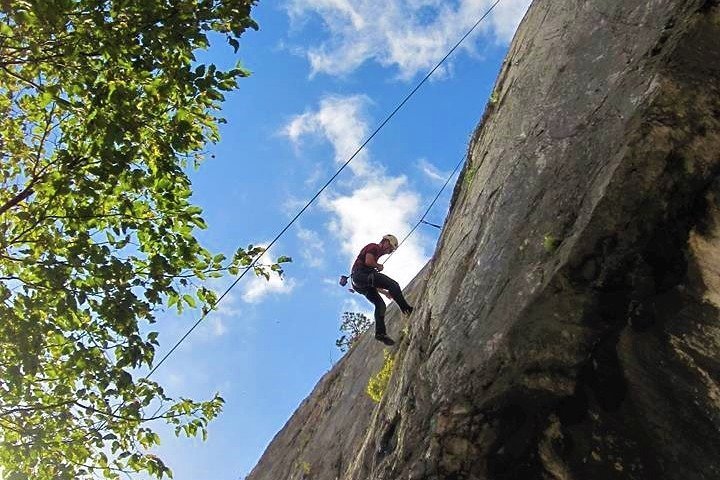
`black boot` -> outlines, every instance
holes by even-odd
[[[386,334],[384,333],[376,333],[375,335],[375,339],[380,341],[386,345],[391,346],[395,344],[394,340]]]

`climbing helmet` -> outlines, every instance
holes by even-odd
[[[394,252],[398,247],[398,242],[397,238],[393,235],[392,234],[388,234],[383,236],[383,240],[387,240],[391,246]]]

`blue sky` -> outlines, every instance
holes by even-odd
[[[203,479],[236,480],[249,473],[268,444],[320,378],[342,356],[335,346],[342,311],[370,311],[370,303],[336,285],[338,276],[346,272],[360,247],[390,232],[402,238],[418,220],[466,149],[469,138],[480,118],[512,36],[530,0],[502,0],[494,12],[365,149],[271,251],[270,256],[289,255],[295,260],[287,266],[285,279],[268,282],[247,275],[155,374],[170,395],[208,398],[218,390],[227,402],[223,414],[211,424],[208,441],[176,439],[169,431],[157,452],[169,463],[177,480]],[[202,207],[209,228],[198,235],[210,250],[230,254],[239,246],[268,243],[352,152],[493,2],[489,0],[316,0],[262,1],[252,12],[261,29],[244,35],[237,57],[220,41],[198,59],[224,66],[233,65],[239,57],[253,75],[240,81],[239,90],[227,96],[221,142],[210,149],[215,156],[192,175],[195,202]],[[387,264],[386,273],[405,285],[432,255],[439,231],[422,225]],[[166,315],[159,323],[162,356],[198,317]],[[430,222],[443,223],[454,181],[427,217]],[[227,277],[212,284],[221,291],[233,280]]]

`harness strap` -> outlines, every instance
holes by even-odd
[[[358,284],[355,278],[357,274],[353,274],[351,277],[351,282],[354,290],[360,293],[374,287],[374,272],[369,272],[367,275],[367,283],[362,282],[362,284]],[[360,275],[364,275],[361,272]]]

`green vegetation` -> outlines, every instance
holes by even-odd
[[[301,473],[301,477],[299,477],[303,480],[307,480],[310,478],[311,470],[311,466],[309,462],[303,460],[298,463],[298,466]]]
[[[492,106],[494,106],[497,102],[499,100],[499,96],[497,92],[495,91],[493,91],[489,98],[489,104]]]
[[[0,466],[5,480],[25,479],[44,480],[115,478],[139,471],[159,479],[171,473],[166,465],[149,451],[161,441],[149,422],[161,420],[176,426],[176,434],[205,437],[207,423],[219,414],[224,400],[218,395],[207,401],[169,398],[158,383],[140,375],[153,365],[159,334],[146,332],[162,309],[213,309],[217,296],[198,282],[246,267],[264,249],[252,245],[228,259],[202,248],[193,233],[205,227],[200,208],[190,204],[191,186],[185,170],[200,165],[208,143],[218,141],[218,112],[224,97],[248,72],[239,66],[228,70],[195,63],[194,51],[209,47],[208,34],[225,39],[236,52],[242,32],[258,27],[249,15],[255,0],[175,0],[6,0],[0,3],[0,321]],[[254,268],[257,275],[282,274],[283,257],[273,265]]]
[[[546,234],[543,238],[543,247],[546,251],[550,253],[554,252],[558,248],[561,243],[559,239],[550,234]]]
[[[377,403],[380,402],[385,392],[393,371],[395,357],[386,349],[384,351],[384,362],[382,368],[374,375],[369,380],[366,391],[370,398]]]
[[[345,333],[340,338],[336,340],[336,346],[343,352],[348,351],[360,337],[374,322],[366,316],[360,313],[350,312],[344,312],[342,318],[342,323],[340,327],[340,331]]]
[[[466,171],[463,180],[464,188],[467,189],[471,186],[474,179],[475,174],[477,173],[478,167],[474,167],[474,168],[469,167]]]

